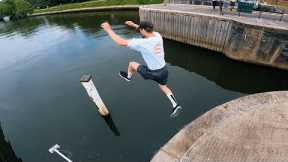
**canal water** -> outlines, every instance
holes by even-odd
[[[171,108],[169,101],[159,90],[156,84],[151,81],[144,81],[138,74],[129,84],[117,76],[118,70],[125,70],[129,61],[135,60],[140,62],[144,62],[139,54],[127,48],[118,46],[110,40],[100,27],[100,23],[108,19],[115,31],[126,38],[140,37],[135,31],[124,26],[123,21],[128,20],[138,21],[138,16],[136,12],[106,12],[104,13],[83,13],[36,17],[0,25],[0,117],[1,127],[5,136],[5,140],[10,141],[15,154],[25,162],[64,162],[59,157],[48,152],[49,147],[57,143],[65,154],[76,162],[140,162],[149,161],[155,152],[186,124],[215,106],[245,95],[268,91],[287,90],[288,86],[287,80],[288,72],[254,65],[236,62],[226,58],[222,54],[200,48],[171,41],[165,40],[166,59],[170,74],[168,83],[173,90],[184,111],[178,118],[171,119],[169,115]],[[99,116],[95,106],[89,99],[79,81],[82,74],[91,74],[102,98],[112,114],[111,119],[105,120]]]

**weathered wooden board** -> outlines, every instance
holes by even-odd
[[[82,84],[91,100],[95,103],[98,108],[99,113],[103,116],[108,116],[109,114],[109,112],[107,108],[101,98],[93,82],[92,77],[91,75],[83,75],[80,80],[81,84]]]

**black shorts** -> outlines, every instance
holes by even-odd
[[[150,70],[147,66],[143,65],[140,65],[137,70],[137,71],[145,80],[149,79],[147,80],[152,80],[157,82],[158,83],[162,85],[166,85],[167,84],[168,76],[168,70],[166,64],[163,68],[155,70]]]

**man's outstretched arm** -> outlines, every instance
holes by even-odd
[[[138,29],[139,25],[135,23],[132,21],[126,21],[125,24],[136,29]]]
[[[124,46],[128,46],[129,41],[123,38],[114,32],[111,27],[109,23],[107,22],[105,22],[101,24],[101,26],[104,30],[110,37],[111,39],[119,45]]]

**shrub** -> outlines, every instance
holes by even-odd
[[[0,2],[0,17],[9,16],[13,14],[13,6],[8,3]]]
[[[30,3],[25,0],[6,0],[2,2],[0,2],[0,17],[9,16],[10,16],[14,19],[17,18],[15,19],[26,17],[27,15],[28,14],[33,12],[33,8]]]
[[[139,4],[148,4],[157,3],[161,3],[164,1],[162,0],[137,0]]]
[[[16,18],[22,18],[27,16],[27,14],[29,14],[33,12],[33,8],[31,4],[28,2],[24,0],[14,0],[15,10],[13,17],[14,16]]]

